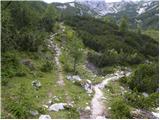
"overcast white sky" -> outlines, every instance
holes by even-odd
[[[75,0],[42,0],[48,3],[56,2],[60,2],[64,3],[65,2],[70,2]],[[122,0],[106,0],[106,2],[113,2],[120,1]]]

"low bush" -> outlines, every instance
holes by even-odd
[[[114,73],[114,68],[112,67],[105,67],[100,70],[100,71],[102,75],[111,74],[109,73]]]
[[[130,78],[128,83],[130,88],[133,90],[133,89],[137,89],[139,93],[140,92],[144,92],[151,93],[155,92],[158,88],[159,80],[158,64],[154,63],[155,64],[142,64],[138,66],[138,67],[133,74],[134,75]]]
[[[117,119],[124,119],[131,118],[130,111],[129,107],[127,105],[123,99],[121,98],[118,98],[114,99],[114,100],[111,105],[111,110],[112,118]]]
[[[141,93],[135,92],[129,92],[125,93],[124,97],[127,103],[132,106],[137,108],[144,109],[148,109],[146,110],[150,109],[159,107],[158,106],[159,97],[158,99],[158,93],[153,93],[151,94],[147,97],[143,96]]]

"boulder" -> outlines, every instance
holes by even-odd
[[[153,115],[154,114],[150,112],[145,110],[135,109],[137,110],[131,111],[131,114],[132,118],[137,119],[157,119],[157,117]]]
[[[54,111],[58,112],[59,110],[63,110],[65,105],[67,104],[65,103],[54,103],[56,104],[52,104],[49,108],[49,111]]]
[[[73,77],[72,75],[73,80],[81,81],[82,80],[78,75],[74,75]]]
[[[83,80],[79,77],[81,76],[76,75],[70,76],[72,75],[68,75],[67,78],[67,80],[76,81],[80,81]]]
[[[41,119],[51,119],[50,115],[42,115],[38,118]]]

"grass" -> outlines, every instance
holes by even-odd
[[[20,77],[16,77],[8,78],[8,83],[4,86],[2,86],[2,118],[17,118],[11,114],[6,108],[6,105],[11,101],[7,101],[6,99],[12,96],[16,96],[17,92],[16,92],[22,83],[25,85],[25,89],[27,90],[27,94],[30,99],[36,107],[35,110],[37,110],[42,114],[48,114],[54,119],[76,118],[78,119],[79,118],[79,114],[78,109],[80,108],[84,108],[88,105],[86,103],[90,104],[89,103],[91,99],[83,88],[79,86],[72,83],[72,82],[65,79],[65,85],[64,87],[60,87],[57,83],[57,72],[55,66],[51,72],[47,72],[45,73],[40,71],[41,66],[45,63],[45,59],[42,58],[43,54],[41,57],[29,53],[25,53],[21,52],[23,53],[16,53],[16,57],[17,56],[19,60],[26,58],[27,58],[31,59],[35,67],[35,71],[26,71],[26,76]],[[70,109],[64,110],[57,112],[49,112],[49,111],[42,108],[42,105],[46,104],[53,96],[57,96],[62,98],[58,101],[66,103],[69,99],[74,102],[74,107]],[[32,86],[32,81],[34,80],[38,80],[41,82],[42,86],[37,92]],[[28,118],[39,118],[39,115],[34,117],[32,116],[28,116]],[[49,53],[48,54],[51,56]]]

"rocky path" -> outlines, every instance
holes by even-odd
[[[58,81],[57,82],[60,86],[64,86],[65,84],[63,78],[64,80],[62,70],[62,66],[59,60],[59,58],[61,54],[61,49],[56,43],[54,40],[55,36],[63,32],[64,31],[64,27],[62,30],[62,31],[59,32],[51,35],[48,41],[49,44],[48,45],[51,50],[55,53],[54,57],[57,68],[58,74],[57,72],[58,76]]]
[[[125,73],[125,75],[123,71],[119,71],[113,74],[110,74],[107,78],[100,83],[94,86],[93,85],[93,89],[95,92],[93,99],[92,97],[91,106],[91,118],[94,119],[105,119],[105,111],[106,111],[104,106],[105,106],[103,102],[103,97],[104,99],[103,92],[102,90],[106,87],[104,86],[107,86],[108,82],[111,81],[120,79],[121,77],[128,76],[132,73],[128,72]]]

